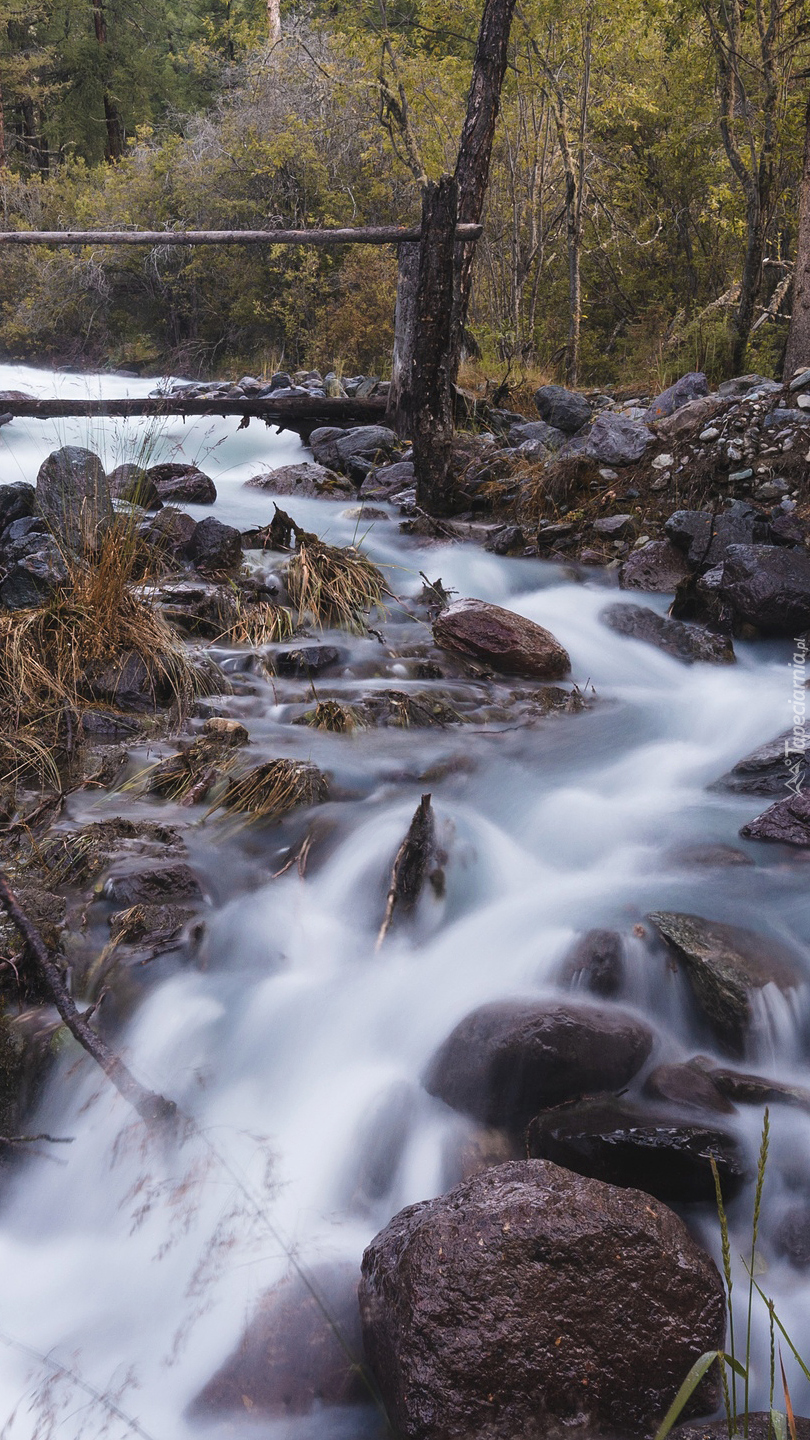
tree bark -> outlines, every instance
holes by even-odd
[[[280,0],[267,0],[268,32],[269,41],[273,45],[277,44],[282,38],[282,30],[280,12]]]
[[[733,321],[732,353],[731,360],[733,374],[740,374],[744,366],[745,356],[754,316],[754,312],[762,281],[765,238],[759,186],[752,186],[747,198],[746,214],[747,222],[746,248],[741,279],[739,304]]]
[[[2,86],[0,83],[0,167],[4,166],[6,162],[5,123],[5,107]]]
[[[114,99],[109,89],[105,75],[103,98],[107,139],[105,150],[105,158],[111,162],[119,160],[123,154],[124,142],[124,134],[122,121]],[[95,36],[99,48],[106,52],[107,48],[107,26],[103,0],[92,0]],[[106,72],[106,58],[103,66]]]
[[[508,55],[508,46],[516,0],[485,0],[474,61],[471,84],[454,177],[458,188],[458,219],[460,223],[479,224],[482,218],[488,183],[493,143]],[[460,362],[464,329],[470,300],[475,244],[470,242],[456,245],[454,297],[450,343],[449,374],[450,382],[455,383]]]
[[[420,257],[419,244],[408,243],[398,246],[398,275],[391,387],[389,391],[386,422],[401,438],[410,438],[412,426],[412,408],[409,387],[413,349],[417,291]]]
[[[807,103],[803,168],[799,191],[799,207],[797,248],[792,290],[792,308],[783,373],[784,381],[789,382],[798,368],[810,365],[810,94]]]
[[[414,335],[409,382],[417,503],[433,515],[452,513],[452,481],[450,466],[453,431],[453,379],[451,340],[454,317],[453,311],[458,185],[454,177],[445,176],[425,188],[414,322]]]

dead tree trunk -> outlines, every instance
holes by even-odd
[[[496,123],[499,111],[501,92],[507,64],[508,46],[516,0],[485,0],[474,61],[471,85],[455,171],[459,197],[458,218],[460,223],[480,223],[484,209]],[[461,243],[456,246],[455,267],[455,288],[453,308],[449,370],[451,384],[455,382],[460,362],[464,329],[470,300],[475,244]]]
[[[417,503],[432,514],[447,514],[452,510],[450,462],[453,431],[453,416],[451,343],[453,320],[455,234],[459,187],[455,178],[447,176],[425,187],[414,320],[414,339],[408,385],[411,414]]]
[[[810,365],[810,94],[807,103],[803,168],[799,191],[799,207],[797,249],[793,281],[792,309],[783,372],[784,381],[789,382],[798,368]]]
[[[98,45],[105,57],[103,62],[105,73],[103,100],[105,118],[106,136],[105,158],[111,162],[118,161],[122,157],[124,146],[123,124],[115,101],[109,88],[106,75],[107,65],[106,53],[108,40],[106,16],[103,0],[92,0],[95,37]]]
[[[386,422],[401,438],[410,438],[412,426],[412,411],[409,387],[413,349],[416,306],[416,294],[419,274],[420,246],[409,242],[398,247],[398,275],[391,385],[389,390]]]

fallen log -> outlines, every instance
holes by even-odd
[[[307,395],[293,396],[283,400],[188,396],[178,395],[155,397],[95,398],[91,399],[22,397],[11,392],[0,392],[0,423],[4,424],[16,418],[40,419],[116,417],[123,418],[153,417],[240,416],[246,424],[252,417],[268,425],[297,432],[306,440],[314,429],[322,425],[346,426],[383,423],[387,402],[384,396],[360,400],[345,398],[321,398]]]
[[[29,958],[67,1028],[98,1064],[118,1091],[149,1125],[173,1123],[178,1119],[178,1110],[173,1102],[141,1085],[111,1048],[90,1026],[73,1001],[59,967],[51,957],[39,932],[22,908],[4,873],[0,871],[0,903],[22,938]]]
[[[205,245],[271,245],[327,247],[347,244],[392,245],[421,241],[421,227],[379,226],[378,227],[248,230],[157,230],[89,231],[71,230],[49,231],[0,231],[0,245],[48,245],[65,246],[112,245],[188,246]],[[467,241],[477,240],[483,232],[482,224],[458,224],[456,231],[457,239]]]

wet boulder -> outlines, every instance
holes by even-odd
[[[560,974],[560,983],[575,989],[583,989],[605,997],[615,996],[621,989],[624,979],[624,947],[621,935],[613,931],[602,929],[593,929],[580,937],[565,957]]]
[[[150,467],[146,473],[149,479],[154,485],[161,500],[165,503],[182,504],[186,503],[205,504],[213,504],[218,496],[213,480],[193,465],[168,462]]]
[[[611,629],[621,635],[648,643],[686,664],[700,663],[721,664],[734,663],[735,657],[732,642],[727,638],[697,626],[663,616],[647,607],[618,603],[606,607],[601,613],[600,619]]]
[[[792,638],[810,627],[810,553],[781,547],[765,545],[733,545],[728,548],[719,585],[720,596],[730,607],[736,620],[756,627],[765,635]]]
[[[674,1440],[728,1440],[728,1423],[725,1419],[707,1422],[702,1421],[680,1426],[671,1432]],[[770,1412],[749,1412],[746,1418],[748,1440],[773,1440],[774,1429]],[[810,1440],[810,1420],[799,1416],[794,1416],[796,1431],[796,1440]]]
[[[62,546],[71,553],[82,554],[95,547],[102,534],[112,523],[114,515],[109,485],[101,462],[95,454],[79,447],[65,447],[49,455],[40,467],[36,484],[36,508]]]
[[[372,1241],[363,1258],[360,1305],[366,1352],[394,1428],[406,1440],[468,1440],[475,1435],[497,1440],[562,1433],[574,1425],[588,1434],[636,1437],[652,1433],[697,1356],[724,1343],[725,1309],[722,1285],[714,1264],[671,1211],[648,1196],[579,1177],[544,1161],[509,1162],[475,1176],[441,1197],[406,1208]],[[712,1409],[718,1395],[713,1379],[702,1386],[690,1408],[698,1412]]]
[[[246,482],[246,487],[265,490],[277,495],[343,499],[356,493],[354,485],[345,477],[317,463],[302,463],[285,466],[258,474]]]
[[[718,1087],[711,1073],[696,1064],[666,1064],[655,1067],[646,1078],[644,1089],[645,1094],[656,1100],[684,1109],[727,1114],[734,1113],[734,1106]]]
[[[582,453],[601,464],[620,467],[634,463],[642,458],[647,447],[654,439],[652,432],[645,423],[605,410],[597,417],[585,442]]]
[[[774,804],[740,829],[740,835],[745,839],[779,843],[799,848],[810,848],[810,795],[802,790]]]
[[[799,1109],[810,1110],[810,1091],[801,1086],[792,1085],[769,1077],[707,1063],[704,1070],[720,1094],[737,1104],[761,1107],[774,1104],[785,1104]]]
[[[124,711],[147,712],[170,704],[174,693],[168,677],[153,670],[136,651],[125,651],[112,658],[92,661],[85,666],[81,683],[82,693],[89,699],[111,705]]]
[[[198,569],[210,572],[218,572],[232,569],[241,564],[242,558],[241,532],[234,527],[225,524],[210,515],[197,524],[188,546],[188,554]]]
[[[344,467],[357,458],[372,460],[382,456],[391,456],[399,447],[399,440],[394,431],[384,426],[370,425],[351,428],[338,437],[335,442],[338,458]]]
[[[476,599],[463,599],[453,603],[440,613],[433,625],[434,639],[440,647],[463,655],[500,673],[546,680],[562,679],[570,670],[570,657],[551,633],[534,622],[501,607]]]
[[[189,515],[175,506],[166,505],[161,511],[138,527],[138,534],[144,542],[169,555],[179,558],[187,556],[197,527],[197,522]]]
[[[316,462],[322,466],[334,470],[338,469],[340,462],[336,441],[347,433],[344,428],[331,426],[322,426],[315,429],[310,433],[309,444]]]
[[[235,1414],[243,1418],[247,1410],[253,1418],[305,1415],[322,1405],[359,1404],[370,1397],[360,1369],[363,1351],[357,1295],[358,1275],[353,1265],[318,1265],[304,1281],[303,1276],[293,1275],[263,1295],[235,1350],[191,1404],[188,1414],[195,1418]]]
[[[200,901],[202,897],[199,881],[190,866],[180,861],[170,861],[145,864],[116,870],[104,881],[103,896],[120,907],[127,908],[139,905],[160,905],[166,902],[176,903]]]
[[[676,1112],[662,1109],[657,1112],[618,1099],[583,1101],[536,1116],[527,1130],[527,1147],[530,1157],[552,1161],[575,1173],[621,1187],[630,1187],[669,1203],[714,1202],[715,1188],[712,1159],[717,1167],[724,1195],[730,1199],[741,1187],[748,1173],[734,1138],[721,1128],[681,1120]]]
[[[17,520],[34,515],[36,494],[33,486],[25,482],[14,482],[0,486],[0,535],[4,532],[10,524]]]
[[[741,794],[778,795],[783,796],[791,780],[801,789],[808,776],[808,761],[804,750],[795,750],[793,731],[785,731],[774,739],[758,747],[735,764],[732,769],[715,782],[711,788],[727,790]]]
[[[108,477],[111,495],[116,499],[141,507],[146,510],[159,510],[163,502],[154,481],[143,467],[129,462],[116,467]]]
[[[591,415],[591,406],[585,395],[557,385],[546,385],[539,388],[534,394],[534,402],[541,419],[549,426],[568,435],[573,435],[589,422]]]
[[[684,552],[690,567],[708,569],[725,560],[732,545],[767,545],[772,538],[767,517],[744,501],[735,501],[723,512],[715,516],[709,511],[681,510],[673,513],[665,523],[665,532],[672,543]]]
[[[34,533],[14,545],[7,554],[12,561],[0,586],[0,604],[9,611],[40,607],[61,587],[69,583],[69,570],[57,540],[48,535]]]
[[[702,372],[691,372],[681,377],[652,400],[649,407],[649,420],[659,420],[669,416],[690,402],[706,397],[709,389],[706,375]]]
[[[622,1009],[561,1001],[505,1001],[483,1005],[462,1019],[432,1058],[424,1081],[427,1090],[446,1104],[489,1125],[519,1130],[540,1110],[591,1092],[618,1090],[632,1079],[650,1054],[654,1034],[640,1019]]]
[[[773,1237],[773,1246],[778,1256],[788,1259],[795,1268],[802,1270],[810,1269],[810,1207],[805,1203],[798,1203],[791,1206],[782,1216],[776,1226]],[[810,1440],[810,1422],[805,1422],[807,1435]],[[764,1432],[764,1440],[768,1440],[767,1432]]]
[[[667,540],[653,540],[632,554],[623,565],[620,574],[620,583],[623,588],[656,593],[672,593],[691,571],[682,552]]]
[[[705,919],[697,915],[668,912],[652,913],[649,918],[683,967],[696,1002],[721,1045],[732,1054],[742,1053],[752,1027],[753,1015],[752,1003],[757,994],[771,984],[785,994],[799,986],[802,978],[796,955],[779,941],[743,928]]]
[[[307,677],[318,674],[340,662],[344,653],[334,646],[311,643],[280,648],[274,652],[272,657],[275,673],[284,677]]]
[[[404,490],[415,486],[415,469],[412,461],[400,461],[371,469],[360,485],[359,494],[362,499],[386,499]]]

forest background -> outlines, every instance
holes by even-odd
[[[688,369],[705,369],[714,380],[743,368],[778,375],[786,339],[810,69],[810,0],[519,0],[515,19],[466,339],[472,363],[491,376],[543,375],[585,385],[659,386]],[[411,223],[419,219],[421,185],[454,166],[480,15],[480,0],[314,0],[302,5],[245,0],[0,0],[0,228],[252,228]],[[393,249],[94,247],[79,250],[11,247],[0,253],[0,353],[15,360],[201,375],[307,367],[385,375],[390,370],[397,261]]]

